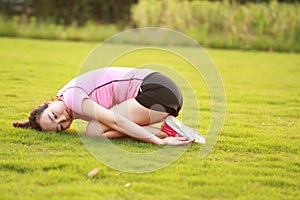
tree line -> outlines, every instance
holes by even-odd
[[[57,24],[69,25],[75,22],[80,26],[85,24],[86,22],[91,21],[99,23],[128,23],[130,16],[130,8],[132,4],[137,3],[138,0],[0,0],[0,11],[1,15],[8,17],[15,16],[21,16],[25,18],[35,17],[39,22],[49,22]]]
[[[109,23],[115,23],[126,24],[130,23],[131,17],[131,9],[132,5],[138,3],[138,0],[0,0],[0,15],[7,17],[19,16],[25,21],[33,17],[39,22],[48,22],[65,25],[70,25],[75,23],[79,26],[86,24],[89,21],[95,22],[100,24]],[[245,4],[249,2],[264,3],[268,3],[274,0],[227,0],[228,2]],[[276,0],[279,2],[284,2],[291,3],[300,2],[300,0]],[[209,0],[212,1],[223,1],[221,0]]]

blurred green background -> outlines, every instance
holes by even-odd
[[[299,52],[300,48],[300,0],[249,0],[200,1],[194,0],[110,0],[0,0],[0,36],[26,37],[44,39],[76,40],[93,41],[102,41],[118,32],[129,29],[149,26],[170,28],[186,34],[194,39],[205,47],[256,50]]]
[[[288,199],[295,200],[300,198],[300,134],[300,53],[300,1],[272,1],[246,0],[234,1],[118,0],[0,0],[0,88],[2,92],[0,96],[0,199],[167,199]],[[212,152],[203,159],[198,159],[200,145],[194,144],[176,161],[168,167],[151,173],[139,174],[125,173],[109,168],[95,159],[85,147],[77,134],[72,134],[72,129],[66,133],[42,133],[31,130],[12,128],[12,122],[27,118],[30,111],[40,103],[53,97],[59,88],[76,75],[79,66],[91,50],[100,42],[115,34],[125,30],[149,26],[162,27],[176,30],[188,35],[205,47],[218,67],[226,89],[226,120],[220,136]],[[205,133],[210,121],[210,96],[206,88],[197,81],[187,66],[163,54],[157,54],[140,51],[138,56],[119,59],[116,66],[136,66],[140,63],[152,60],[165,60],[168,65],[182,68],[181,72],[188,75],[189,82],[197,84],[194,91],[199,98],[201,114],[199,131]],[[151,151],[160,148],[154,145],[130,141],[115,140],[115,144],[122,148],[137,152]],[[95,167],[99,167],[100,171],[94,178],[87,178],[87,173]],[[116,48],[123,48],[121,44],[110,44],[107,53]],[[193,56],[199,56],[192,48],[188,48]],[[196,105],[190,104],[191,109],[198,109]]]

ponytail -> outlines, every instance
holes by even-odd
[[[19,128],[29,128],[30,127],[30,123],[28,119],[27,121],[23,122],[14,122],[13,125],[14,127]]]
[[[48,103],[44,103],[43,105],[39,106],[31,112],[31,113],[27,121],[23,122],[14,122],[13,125],[14,127],[19,128],[28,128],[41,131],[42,130],[43,130],[40,125],[37,121],[37,120],[43,112],[48,106]]]

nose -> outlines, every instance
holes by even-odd
[[[67,117],[65,115],[61,115],[57,120],[59,123],[67,121]]]

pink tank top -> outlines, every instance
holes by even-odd
[[[87,98],[91,99],[100,105],[108,109],[109,109],[115,105],[119,104],[128,99],[136,97],[142,83],[143,79],[154,71],[146,69],[127,68],[115,67],[107,67],[87,72],[76,77],[69,82],[58,92],[57,97],[63,101],[75,113],[75,118],[85,118],[82,116],[81,106],[83,99]]]

